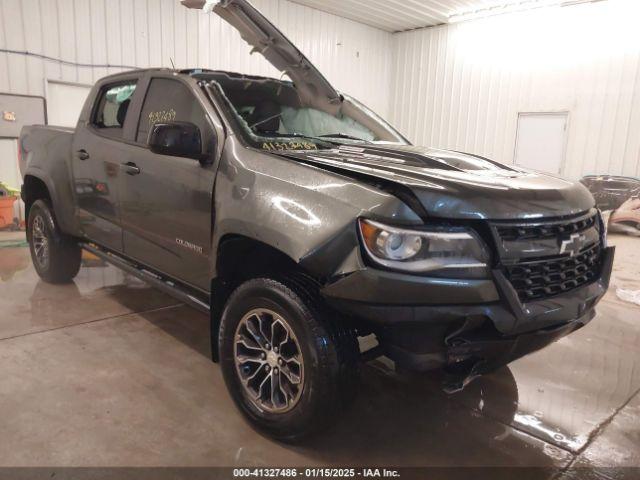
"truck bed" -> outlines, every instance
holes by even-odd
[[[23,191],[23,200],[27,203],[24,196],[24,186],[32,186],[36,181],[45,184],[56,212],[57,219],[63,231],[69,234],[77,234],[77,229],[74,217],[72,176],[72,147],[74,132],[73,128],[54,126],[35,125],[23,127],[21,131],[19,146],[20,152],[20,171],[24,180]]]
[[[54,153],[50,150],[53,148],[56,154],[63,154],[68,157],[70,154],[74,128],[58,126],[40,125],[24,126],[21,131],[19,148],[21,149],[20,162],[20,173],[24,177],[28,163],[32,163],[36,166],[47,160],[47,155]]]

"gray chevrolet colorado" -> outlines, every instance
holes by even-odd
[[[69,282],[78,272],[83,248],[210,315],[212,358],[220,362],[227,387],[240,410],[261,430],[279,439],[296,439],[326,425],[356,392],[359,362],[385,354],[401,368],[420,371],[443,367],[449,374],[448,388],[462,387],[467,381],[546,345],[588,323],[607,288],[613,260],[613,247],[607,247],[603,223],[589,192],[580,183],[499,163],[475,155],[413,146],[389,124],[354,99],[337,92],[297,48],[245,0],[210,1],[184,0],[186,7],[212,9],[239,30],[243,38],[290,78],[286,81],[219,71],[151,69],[121,73],[100,80],[90,93],[75,130],[41,126],[25,127],[21,137],[28,238],[35,268],[46,282]],[[376,337],[378,345],[361,353],[357,337]]]

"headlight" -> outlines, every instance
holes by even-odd
[[[391,269],[417,273],[423,273],[433,276],[456,278],[485,278],[488,273],[489,255],[480,238],[472,231],[463,227],[437,228],[426,230],[416,230],[393,227],[364,219],[359,219],[359,227],[365,250],[373,262]]]

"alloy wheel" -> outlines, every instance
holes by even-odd
[[[49,263],[49,239],[46,233],[46,229],[44,220],[41,215],[37,215],[34,220],[32,226],[32,241],[37,263],[41,268],[46,269]]]
[[[246,394],[255,406],[262,410],[274,413],[283,413],[289,411],[299,402],[304,386],[304,364],[299,343],[288,322],[280,315],[270,309],[253,309],[240,320],[234,336],[234,358],[236,369]]]

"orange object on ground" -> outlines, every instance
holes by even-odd
[[[9,228],[7,227],[16,226],[14,222],[14,204],[18,197],[12,196],[0,196],[0,229]]]

